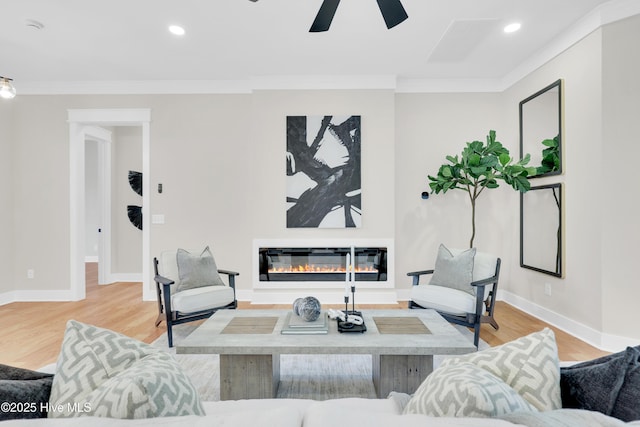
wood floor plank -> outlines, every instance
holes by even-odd
[[[56,361],[67,321],[73,319],[113,330],[150,344],[167,330],[163,322],[157,329],[154,325],[157,314],[157,302],[142,301],[142,291],[140,283],[117,283],[102,286],[97,284],[97,263],[88,263],[86,269],[86,300],[74,302],[19,302],[0,306],[0,318],[4,319],[0,333],[0,363],[30,369],[36,369]],[[481,337],[493,347],[549,326],[555,332],[561,360],[586,360],[608,354],[503,302],[497,302],[496,315],[500,328],[497,332],[489,325],[482,325]],[[280,308],[289,309],[292,305],[253,305],[247,302],[239,302],[239,309],[261,309]],[[393,305],[357,305],[357,309],[389,308],[406,309],[408,305],[404,303]],[[343,308],[340,304],[324,307]]]

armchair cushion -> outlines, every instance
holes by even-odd
[[[233,289],[228,286],[208,286],[189,289],[173,294],[171,300],[171,306],[173,311],[177,311],[183,313],[191,313],[216,307],[223,307],[233,302],[235,297]]]
[[[431,285],[440,286],[460,290],[475,296],[475,292],[473,288],[470,284],[473,280],[474,260],[477,249],[473,248],[461,252],[455,255],[447,248],[442,243],[439,247],[433,275],[429,283]]]
[[[197,256],[183,249],[178,249],[176,254],[179,277],[177,291],[180,292],[185,290],[208,286],[226,286],[220,276],[213,256],[208,246]]]
[[[419,286],[412,286],[411,293],[411,300],[423,307],[434,309],[438,311],[458,316],[463,316],[467,313],[472,313],[475,311],[476,297],[466,292],[462,292],[456,289],[440,286],[421,285]]]

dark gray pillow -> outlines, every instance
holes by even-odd
[[[179,278],[178,287],[178,292],[189,289],[207,286],[226,286],[218,273],[216,264],[212,254],[208,246],[198,255],[194,255],[183,249],[177,249],[177,262]]]
[[[473,278],[473,272],[474,260],[476,252],[475,248],[468,249],[454,256],[442,243],[439,247],[433,275],[429,283],[430,285],[441,286],[461,290],[475,296],[474,288],[470,285]]]
[[[624,381],[619,391],[618,396],[611,415],[612,416],[626,422],[640,420],[640,346],[632,348],[630,346],[626,351],[627,356],[626,361],[627,361],[626,370]]]
[[[561,377],[560,381],[563,407],[596,411],[625,421],[640,420],[640,406],[638,402],[640,398],[640,346],[635,348],[629,347],[624,351],[568,367],[561,368]]]
[[[47,416],[46,405],[48,403],[53,379],[53,375],[0,364],[0,403],[8,403],[9,406],[0,411],[0,421],[12,419],[37,418],[43,418]]]

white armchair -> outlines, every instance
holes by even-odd
[[[478,347],[481,323],[488,323],[497,330],[499,326],[494,317],[494,311],[498,285],[501,259],[488,253],[478,252],[473,249],[465,250],[453,249],[449,250],[442,245],[439,249],[435,269],[411,272],[406,274],[414,279],[409,304],[410,309],[428,308],[437,310],[447,321],[469,327],[474,329],[474,344]],[[429,283],[419,283],[422,275],[433,275]]]
[[[159,314],[155,323],[156,327],[164,320],[166,321],[169,348],[173,346],[172,325],[179,324],[207,318],[220,309],[234,309],[238,306],[235,294],[235,278],[240,273],[233,271],[218,269],[208,247],[200,253],[186,251],[182,249],[162,252],[159,258],[154,258],[154,266]],[[221,278],[220,273],[227,276],[226,282]]]

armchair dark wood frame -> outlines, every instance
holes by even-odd
[[[494,329],[498,330],[499,326],[494,317],[494,311],[497,292],[500,269],[501,259],[497,258],[495,274],[491,277],[473,282],[470,285],[476,287],[476,304],[474,313],[467,313],[466,316],[458,316],[442,312],[438,312],[443,318],[449,322],[465,326],[474,329],[474,344],[477,348],[479,343],[480,329],[482,323],[489,323]],[[412,286],[419,286],[420,276],[429,274],[433,274],[434,270],[426,270],[406,273],[412,278]],[[425,308],[410,299],[409,304],[409,309],[423,309]],[[487,298],[483,300],[485,289],[487,285],[492,285]],[[486,314],[484,313],[483,304],[486,309]]]
[[[160,275],[158,271],[158,258],[153,259],[154,269],[159,313],[155,323],[156,328],[164,319],[166,322],[169,348],[173,347],[173,338],[172,329],[173,325],[185,323],[207,318],[214,314],[217,311],[221,309],[237,309],[237,300],[235,294],[235,278],[240,273],[233,271],[218,269],[218,273],[228,275],[229,286],[234,290],[234,301],[225,306],[208,309],[190,313],[183,313],[171,310],[171,290],[170,286],[176,282]]]

